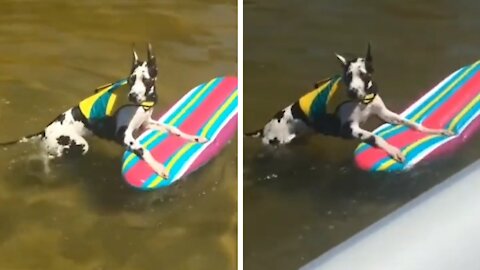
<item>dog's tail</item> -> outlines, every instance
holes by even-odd
[[[264,128],[260,129],[250,132],[246,132],[245,135],[246,136],[252,137],[256,138],[264,136],[263,135],[263,129]]]
[[[45,132],[43,131],[37,133],[28,135],[16,140],[4,142],[0,142],[0,147],[9,146],[14,144],[28,142],[32,140],[39,139],[43,138],[45,136]]]

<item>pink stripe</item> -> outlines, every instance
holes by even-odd
[[[432,128],[440,128],[445,127],[478,93],[478,85],[480,85],[480,73],[477,73],[467,82],[452,96],[431,114],[423,123],[426,126]],[[386,152],[378,148],[371,147],[360,154],[355,156],[355,160],[360,169],[369,170],[378,162],[388,157]],[[391,137],[387,141],[391,144],[402,149],[429,135],[412,130],[408,130]]]
[[[236,78],[226,77],[205,99],[186,119],[179,127],[183,132],[197,134],[230,95],[233,91],[236,84]],[[154,157],[159,161],[163,163],[167,160],[183,147],[188,142],[176,136],[168,136],[165,140],[155,147],[151,152]],[[132,185],[137,187],[141,187],[144,180],[150,177],[154,173],[148,164],[142,160],[140,160],[124,175],[127,181]]]
[[[480,71],[472,78],[458,91],[452,96],[437,110],[427,119],[423,122],[426,126],[436,128],[440,128],[444,127],[459,113],[478,95],[479,91],[478,91],[480,83]]]

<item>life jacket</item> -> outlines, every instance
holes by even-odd
[[[301,97],[298,102],[302,111],[313,124],[323,118],[328,114],[333,115],[341,104],[351,100],[347,93],[341,86],[342,77],[339,75],[335,75],[330,78],[321,81],[315,84],[315,89]],[[366,95],[364,99],[360,101],[366,105],[372,102],[376,95],[377,94],[372,93]]]
[[[82,114],[84,115],[88,122],[93,122],[104,119],[107,117],[114,115],[117,110],[123,105],[118,102],[118,96],[116,91],[120,89],[127,84],[127,79],[123,79],[116,82],[101,86],[95,89],[95,94],[83,100],[78,105]],[[146,110],[152,108],[156,103],[152,101],[146,101],[137,106],[142,106]]]

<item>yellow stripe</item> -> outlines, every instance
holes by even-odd
[[[304,95],[299,99],[299,104],[302,110],[305,114],[309,115],[311,106],[314,100],[318,95],[321,92],[325,90],[328,85],[331,81],[332,80],[328,80],[328,81],[321,85],[315,89]]]
[[[215,79],[213,80],[212,80],[207,84],[204,86],[202,90],[198,92],[196,96],[182,109],[179,114],[177,114],[175,118],[171,120],[169,124],[174,125],[183,114],[200,98],[201,94],[205,92],[209,87],[211,85],[217,80]]]
[[[332,89],[329,94],[327,100],[327,104],[329,104],[332,97],[336,92],[338,88],[338,84],[341,78],[338,78],[337,80],[333,82]]]
[[[109,116],[111,116],[113,112],[114,107],[117,97],[117,95],[112,93],[108,101],[106,110],[106,114]]]
[[[452,130],[458,123],[463,117],[466,113],[470,111],[472,107],[476,105],[480,100],[480,95],[477,95],[461,112],[460,114],[456,116],[450,124],[449,126],[449,130]]]
[[[209,121],[202,131],[201,136],[206,136],[206,135],[210,130],[212,126],[215,122],[220,116],[228,107],[235,99],[238,95],[238,91],[235,91],[220,108]],[[182,155],[192,147],[196,144],[194,143],[190,143],[186,145],[180,150],[180,151],[176,153],[167,166],[168,169],[171,169]],[[151,182],[148,186],[148,188],[152,188],[156,186],[163,180],[165,179],[161,178],[163,177],[157,176],[154,181]]]
[[[209,121],[202,131],[201,136],[205,137],[208,132],[211,128],[211,127],[216,121],[220,116],[226,109],[235,99],[238,95],[238,93],[236,90],[233,95],[230,96],[227,100]]]
[[[332,88],[327,99],[326,109],[326,113],[329,113],[334,114],[338,106],[342,103],[350,99],[347,95],[347,92],[340,88],[340,84],[342,79],[340,77],[333,83]]]
[[[177,120],[185,113],[188,108],[190,108],[209,87],[210,85],[214,83],[217,79],[213,79],[203,87],[200,91],[196,93],[195,97],[189,102],[175,118],[171,120],[168,124],[173,125],[174,125]],[[145,146],[146,147],[147,147],[155,140],[165,132],[161,131],[160,131],[146,142],[142,144]],[[136,157],[135,153],[130,153],[128,157],[125,160],[122,167],[122,170],[126,169],[125,168],[132,159]]]
[[[84,99],[85,100],[80,101],[79,106],[81,112],[85,115],[87,119],[89,119],[91,115],[91,111],[93,106],[98,99],[100,97],[111,88],[107,88],[103,90],[98,92],[95,94]]]

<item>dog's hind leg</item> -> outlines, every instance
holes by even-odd
[[[88,152],[89,148],[88,142],[81,136],[77,134],[71,133],[58,133],[54,136],[50,136],[45,140],[46,146],[46,151],[51,158],[64,157],[78,157],[84,155]]]

